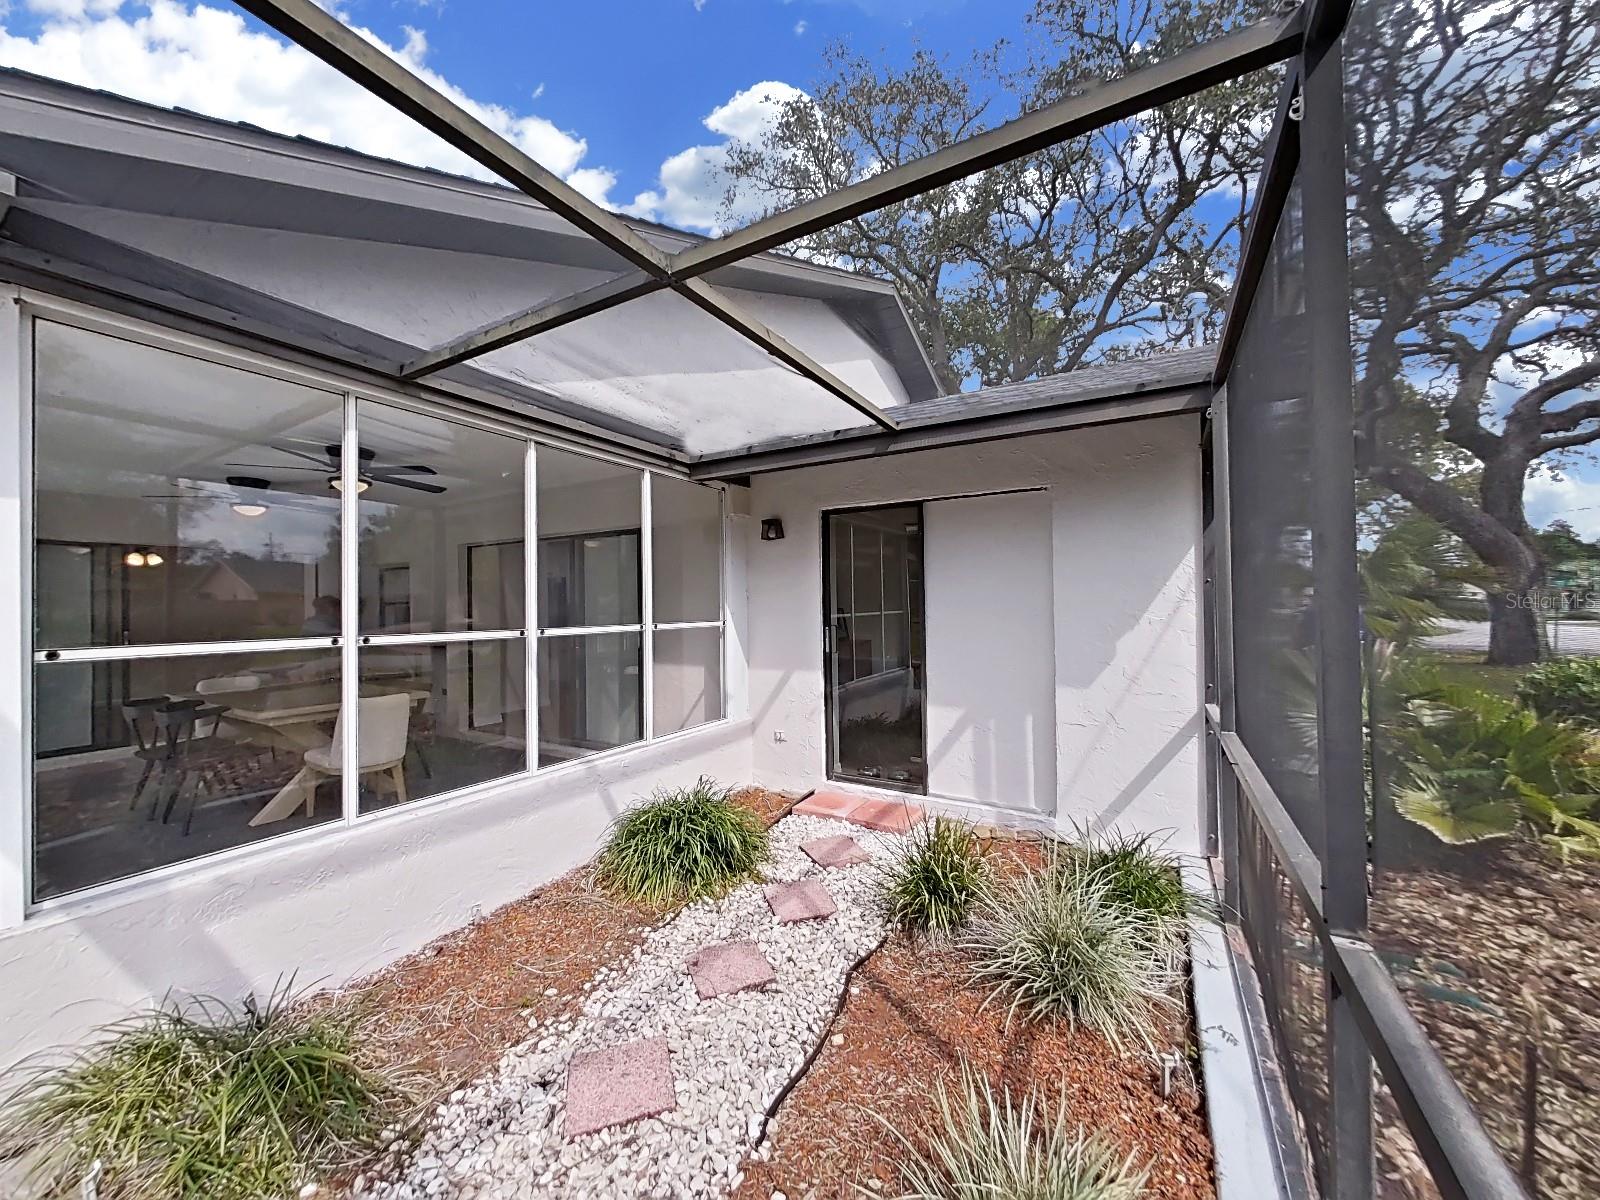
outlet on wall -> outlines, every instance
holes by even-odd
[[[784,731],[780,730],[775,730],[773,733],[773,741],[776,743],[782,743],[786,742],[786,735]]]

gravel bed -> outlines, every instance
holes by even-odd
[[[357,1179],[353,1194],[383,1200],[532,1200],[537,1197],[703,1197],[725,1195],[741,1181],[740,1164],[753,1149],[766,1111],[813,1050],[832,1018],[850,965],[883,941],[887,931],[872,894],[877,867],[902,839],[822,818],[790,814],[771,828],[772,856],[762,871],[765,882],[822,878],[839,908],[829,919],[778,925],[757,882],[743,885],[721,900],[693,904],[647,935],[631,956],[598,971],[579,1015],[534,1025],[529,1039],[506,1054],[493,1074],[449,1096],[408,1155],[398,1143],[385,1168]],[[670,1047],[677,1107],[669,1113],[575,1138],[563,1134],[566,1071],[574,1053],[664,1036]],[[690,955],[708,944],[739,939],[755,940],[776,971],[777,982],[767,988],[701,1001],[684,966]],[[842,833],[855,837],[875,862],[824,871],[798,848],[804,841]]]

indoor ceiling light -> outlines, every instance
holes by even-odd
[[[343,493],[343,479],[341,474],[330,475],[328,482],[334,490]],[[371,485],[371,480],[364,476],[358,476],[356,492],[359,494],[365,492]]]
[[[145,556],[142,552],[136,551],[132,551],[127,554],[123,560],[126,565],[132,567],[143,567],[146,561]]]
[[[151,550],[144,555],[144,561],[146,566],[154,567],[161,565],[164,561],[163,557]]]
[[[268,511],[265,504],[240,502],[232,505],[232,510],[239,515],[252,518],[262,516]]]

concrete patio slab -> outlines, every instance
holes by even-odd
[[[815,839],[802,843],[801,848],[807,856],[819,865],[825,867],[842,867],[870,862],[870,855],[848,834]]]
[[[792,882],[768,885],[764,890],[769,906],[781,924],[829,917],[837,911],[836,904],[827,889],[819,880],[802,879]]]
[[[580,1053],[573,1056],[567,1076],[565,1133],[570,1138],[670,1111],[677,1106],[667,1038],[656,1037],[602,1050]]]
[[[744,940],[706,946],[688,959],[687,968],[701,1000],[766,986],[776,980],[776,972],[755,942]]]

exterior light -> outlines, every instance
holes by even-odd
[[[147,561],[143,552],[133,551],[127,554],[123,560],[126,565],[130,567],[143,567]]]
[[[343,475],[335,474],[330,476],[328,481],[333,490],[343,493]],[[369,489],[372,481],[363,476],[358,476],[356,491],[358,495]]]
[[[234,512],[240,516],[252,518],[264,515],[267,511],[267,506],[256,503],[235,503],[231,507]]]
[[[761,521],[761,540],[766,541],[783,540],[785,535],[782,520],[778,518],[768,518]]]

